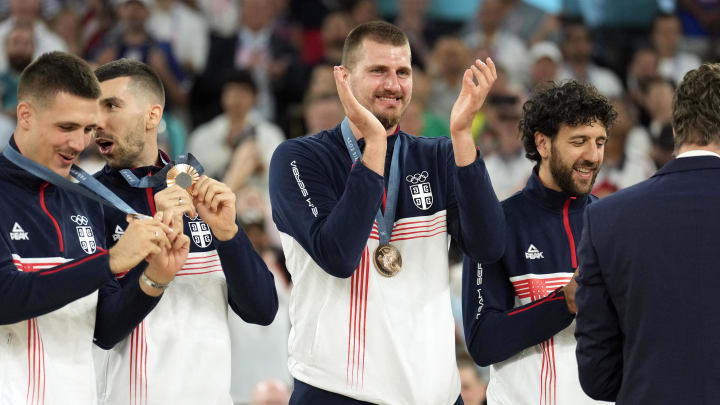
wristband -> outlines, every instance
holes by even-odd
[[[141,275],[141,281],[150,287],[163,291],[167,289],[170,283],[166,284],[161,284],[156,282],[148,277],[144,271]]]

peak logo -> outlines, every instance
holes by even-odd
[[[532,244],[531,243],[528,249],[526,253],[525,251],[525,258],[530,260],[539,259],[543,259],[543,252],[540,251]]]
[[[124,232],[124,230],[119,226],[121,225],[116,225],[114,233],[112,236],[113,241],[116,242],[123,236]]]
[[[15,222],[11,232],[10,231],[10,236],[11,240],[29,240],[28,234],[29,233],[24,231],[22,227],[16,222]]]

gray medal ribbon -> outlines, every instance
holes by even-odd
[[[386,204],[384,215],[381,208],[376,215],[376,220],[378,227],[379,240],[381,245],[388,244],[390,240],[395,217],[398,197],[399,179],[399,154],[401,146],[401,137],[399,133],[394,143],[393,154],[391,160],[390,172],[386,194]],[[341,123],[341,132],[352,161],[355,163],[362,158],[361,152],[350,126],[347,116]]]
[[[130,186],[136,188],[153,188],[166,182],[166,176],[168,171],[176,164],[187,164],[195,168],[199,175],[203,175],[204,171],[203,167],[192,154],[188,153],[188,154],[179,155],[175,160],[168,164],[152,176],[147,176],[140,179],[129,169],[122,169],[120,172]]]
[[[148,216],[137,212],[124,201],[91,175],[78,166],[73,164],[70,170],[70,175],[78,181],[78,183],[74,183],[59,175],[48,168],[24,156],[9,144],[3,151],[3,155],[13,163],[39,178],[58,187],[81,194],[86,197],[103,204],[122,211],[137,218],[151,218]]]

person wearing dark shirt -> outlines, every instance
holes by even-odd
[[[157,303],[163,291],[155,285],[171,281],[188,254],[189,238],[161,223],[163,213],[158,213],[154,219],[132,219],[125,233],[111,249],[106,244],[105,212],[114,209],[45,181],[33,173],[48,172],[67,178],[75,160],[88,143],[97,123],[97,100],[100,95],[99,85],[87,63],[71,55],[55,52],[43,55],[23,71],[19,82],[16,130],[0,161],[0,187],[5,195],[0,204],[3,214],[0,222],[0,330],[3,340],[0,350],[3,366],[0,375],[0,403],[14,404],[67,403],[90,404],[96,402],[95,377],[92,355],[93,343],[107,350],[126,337]],[[114,277],[135,268],[134,276],[121,285]]]
[[[608,131],[617,115],[610,103],[590,85],[571,81],[561,85],[553,85],[541,90],[525,103],[520,126],[526,157],[536,163],[525,188],[502,202],[507,226],[507,242],[505,255],[497,262],[481,262],[465,257],[463,273],[463,314],[466,343],[470,354],[477,363],[483,366],[491,365],[487,397],[491,404],[517,404],[544,403],[550,398],[559,405],[589,404],[594,402],[583,393],[578,383],[573,332],[575,282],[571,279],[577,268],[576,245],[582,230],[582,212],[597,198],[589,194],[602,163]],[[541,383],[527,384],[528,380]]]
[[[181,167],[158,150],[158,126],[163,113],[164,93],[161,80],[149,66],[135,60],[122,59],[100,66],[95,72],[101,87],[99,127],[95,141],[108,164],[95,176],[139,212],[150,215],[158,211],[179,213],[183,219],[169,225],[182,230],[191,238],[190,251],[186,262],[165,294],[165,298],[128,337],[110,352],[97,353],[105,373],[99,382],[105,404],[126,404],[138,394],[151,404],[196,404],[201,403],[230,404],[230,337],[227,314],[228,306],[246,322],[268,326],[273,320],[279,306],[273,276],[236,221],[236,196],[226,185],[203,175],[188,191],[175,184],[167,187],[167,174]],[[107,243],[111,247],[118,235],[122,235],[127,225],[124,215],[106,216],[106,227],[114,233]],[[137,178],[159,179],[161,181],[139,186],[128,181],[125,169]],[[144,373],[135,373],[135,361],[139,352],[144,359]],[[199,349],[204,355],[195,356]]]

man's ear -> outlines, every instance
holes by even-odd
[[[536,131],[534,135],[535,137],[535,144],[539,154],[543,160],[548,159],[550,153],[551,145],[551,138],[544,134],[538,131]]]
[[[148,118],[146,122],[146,130],[151,130],[157,128],[162,120],[163,108],[160,104],[152,104],[148,112]]]
[[[18,104],[16,109],[17,117],[17,125],[21,128],[26,131],[30,129],[32,119],[35,112],[27,101],[23,101]]]

